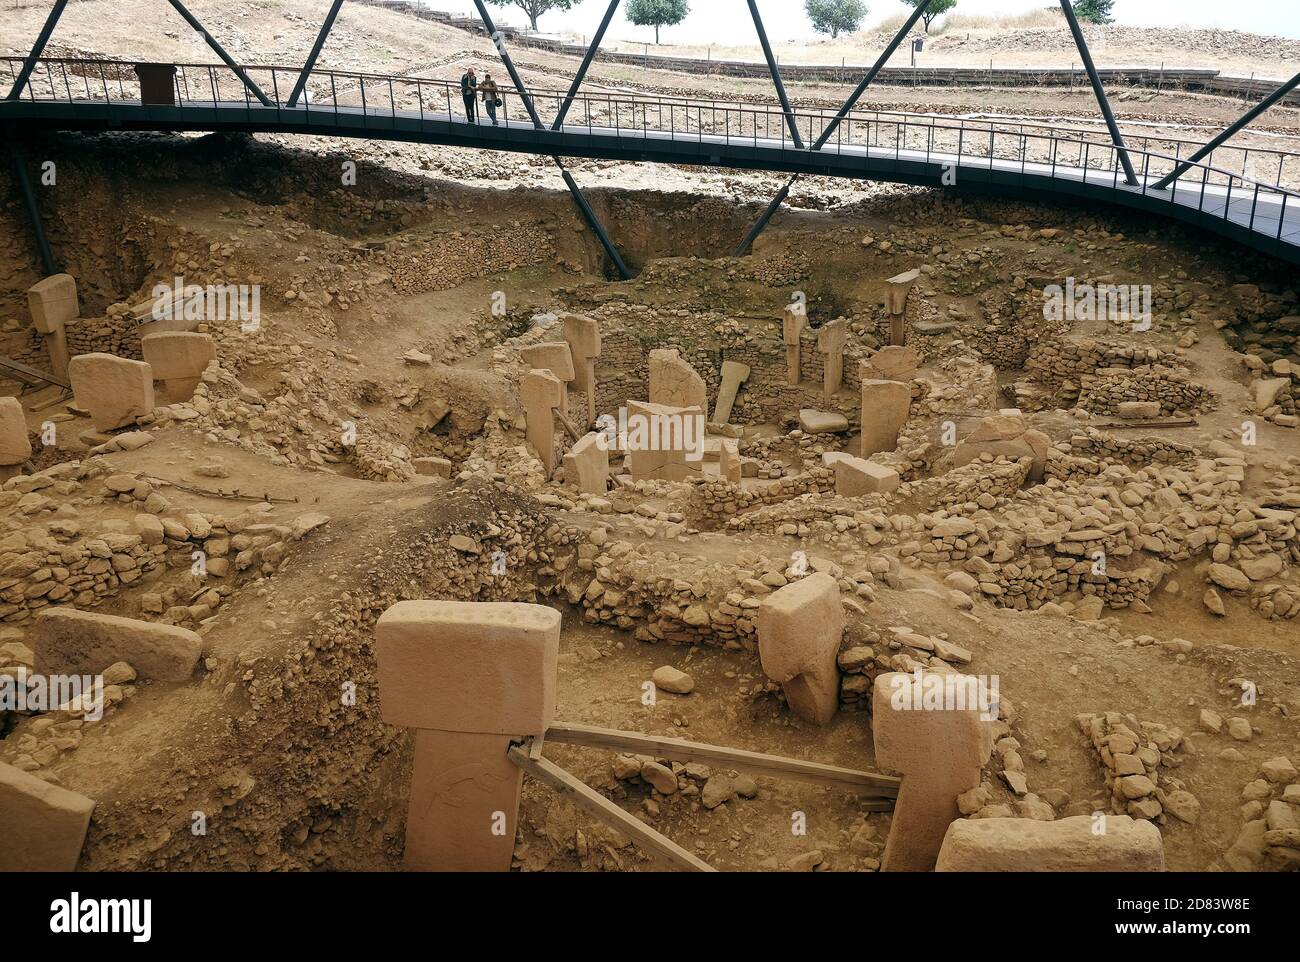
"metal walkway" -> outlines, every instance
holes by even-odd
[[[303,80],[301,68],[243,66],[266,95],[266,103],[250,94],[248,84],[224,65],[175,64],[173,104],[144,104],[131,62],[91,60],[39,60],[20,98],[0,101],[0,121],[14,133],[40,130],[245,132],[377,139],[559,156],[761,170],[895,182],[1032,199],[1071,197],[1144,211],[1211,230],[1238,243],[1300,264],[1300,193],[1281,185],[1284,165],[1300,169],[1295,155],[1247,150],[1239,172],[1188,160],[1186,155],[1115,144],[1047,126],[868,111],[786,110],[777,105],[538,90],[525,91],[541,124],[531,119],[467,122],[457,83],[421,78],[314,70],[301,98],[287,94]],[[507,110],[520,115],[518,93],[503,83]],[[1187,169],[1165,191],[1154,185],[1184,164]],[[1276,182],[1256,179],[1276,164]],[[1126,183],[1125,159],[1133,165],[1135,183]]]

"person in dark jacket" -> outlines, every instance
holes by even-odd
[[[497,110],[501,103],[498,87],[490,73],[486,73],[483,82],[479,87],[487,114],[491,119],[492,125],[498,125]]]
[[[470,123],[476,122],[476,104],[478,84],[474,68],[469,67],[461,79],[461,91],[467,118]]]

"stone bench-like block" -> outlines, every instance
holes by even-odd
[[[47,782],[8,764],[0,763],[0,872],[70,872],[76,870],[95,803],[91,799]]]
[[[37,672],[43,674],[98,674],[117,662],[128,662],[143,678],[175,682],[187,681],[193,674],[202,651],[202,639],[197,633],[180,627],[97,613],[63,606],[41,609],[33,619],[29,642],[35,655]]]
[[[955,820],[948,829],[934,869],[941,872],[1160,872],[1165,870],[1165,853],[1160,831],[1151,821],[1108,813],[1100,825],[1088,814],[1049,821],[1009,818]]]
[[[844,615],[837,583],[830,575],[819,572],[781,588],[764,599],[758,610],[757,627],[761,664],[766,675],[783,686],[791,711],[801,718],[819,725],[829,722],[837,710],[839,698],[839,669],[836,661],[844,629]]]
[[[848,457],[838,459],[833,463],[836,483],[836,494],[841,497],[858,497],[870,494],[891,492],[897,490],[901,483],[900,477],[895,470],[865,459]]]
[[[152,370],[154,381],[163,382],[165,395],[172,402],[187,401],[192,397],[209,363],[216,359],[216,345],[211,335],[189,332],[163,332],[147,334],[141,340],[143,358]]]

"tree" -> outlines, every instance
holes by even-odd
[[[922,15],[924,29],[927,34],[933,21],[956,6],[957,0],[932,0]],[[922,0],[902,0],[902,2],[914,8],[919,6]]]
[[[567,11],[577,4],[580,0],[488,0],[490,5],[498,7],[514,6],[519,8],[528,16],[533,30],[537,30],[539,17],[553,9],[563,10]]]
[[[860,0],[805,0],[805,10],[815,30],[820,33],[828,33],[834,40],[842,32],[850,32],[858,29],[867,12],[866,4]]]
[[[1115,0],[1078,0],[1073,5],[1078,20],[1099,24],[1108,24],[1114,22],[1110,14]]]
[[[651,26],[655,28],[656,44],[660,43],[660,27],[667,25],[676,25],[682,22],[689,12],[689,0],[628,0],[626,11],[629,21],[638,26]]]

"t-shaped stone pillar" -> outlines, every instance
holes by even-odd
[[[842,383],[843,377],[843,358],[848,336],[848,326],[846,321],[840,319],[824,325],[818,332],[817,346],[819,352],[825,355],[824,364],[824,373],[823,396],[825,401],[829,402]]]
[[[906,344],[906,333],[905,314],[907,299],[920,274],[920,269],[914,269],[886,280],[888,286],[887,307],[890,317],[890,345],[901,346]]]
[[[697,407],[681,408],[628,400],[627,405],[627,423],[625,465],[634,480],[684,481],[703,477],[704,463],[705,421],[703,410]]]
[[[802,332],[807,323],[806,307],[801,303],[795,303],[786,307],[783,318],[783,341],[786,347],[788,382],[791,386],[796,386],[800,383],[801,371],[800,347]]]
[[[566,342],[555,342],[529,346],[521,350],[521,356],[530,369],[539,369],[548,370],[563,383],[563,399],[560,408],[567,416],[568,410],[568,384],[576,381],[576,371],[571,349]]]
[[[529,604],[406,601],[389,608],[376,625],[377,674],[381,712],[386,723],[416,729],[414,763],[407,817],[405,868],[414,871],[509,871],[514,847],[522,773],[506,756],[512,740],[543,735],[553,720],[561,615],[553,609]]]
[[[828,724],[839,706],[839,675],[837,657],[844,629],[844,616],[837,583],[830,575],[819,572],[781,588],[763,600],[758,611],[757,627],[761,664],[765,674],[782,685],[791,711],[799,717],[819,725]]]
[[[35,330],[44,337],[53,373],[62,378],[67,378],[69,356],[66,339],[66,324],[79,318],[79,301],[75,279],[69,274],[56,274],[45,278],[28,290],[29,305]]]
[[[142,353],[151,370],[153,379],[163,384],[163,395],[170,402],[183,402],[191,399],[209,363],[216,358],[215,342],[209,334],[174,331],[148,334],[141,338]]]
[[[959,816],[957,796],[980,785],[982,766],[988,762],[992,749],[992,723],[997,711],[990,698],[980,707],[980,678],[955,674],[920,674],[891,673],[878,676],[873,692],[872,721],[876,765],[882,770],[903,776],[883,859],[883,871],[932,871],[950,823]]]
[[[586,428],[594,425],[596,418],[596,389],[595,362],[602,352],[602,344],[598,321],[580,315],[566,314],[562,320],[563,335],[570,348],[575,375],[574,386],[576,390],[585,394],[587,401],[587,415]]]
[[[726,424],[730,419],[739,388],[750,377],[751,371],[750,366],[734,361],[724,361],[721,367],[721,383],[713,417],[714,424]]]
[[[548,480],[554,472],[557,465],[554,422],[554,411],[562,405],[564,398],[564,385],[550,370],[532,370],[520,380],[519,389],[526,416],[526,439],[538,453]]]

